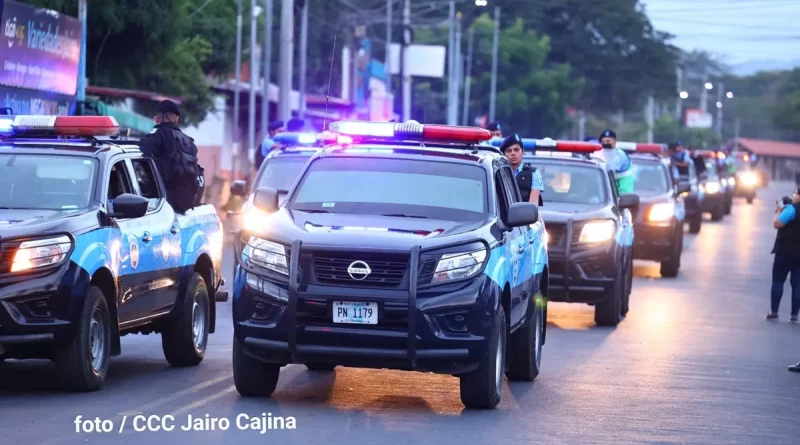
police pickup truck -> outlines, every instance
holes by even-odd
[[[634,235],[631,211],[639,205],[639,197],[634,194],[618,195],[613,174],[602,160],[588,158],[590,154],[602,149],[600,144],[588,142],[556,141],[549,139],[523,139],[523,147],[526,151],[523,161],[540,170],[544,181],[544,204],[540,213],[546,225],[550,268],[548,297],[550,301],[589,303],[595,306],[595,322],[601,326],[616,326],[628,312],[632,280],[632,246]]]
[[[219,291],[223,232],[213,205],[203,205],[177,215],[166,201],[164,185],[153,161],[143,156],[134,142],[102,137],[115,135],[119,128],[114,118],[105,116],[0,116],[0,359],[52,358],[58,369],[57,375],[67,390],[90,391],[102,387],[109,368],[109,357],[121,354],[121,336],[137,333],[160,333],[165,359],[173,366],[197,366],[204,358],[209,333],[215,331],[216,301],[226,299],[225,293]]]
[[[275,188],[257,188],[253,204],[266,213],[259,227],[246,227],[239,236],[233,299],[234,342],[233,365],[235,387],[243,396],[268,396],[274,393],[282,365],[301,363],[313,370],[331,370],[336,366],[427,371],[460,377],[462,402],[469,408],[495,408],[501,399],[504,373],[511,380],[531,381],[540,373],[542,348],[545,339],[548,262],[537,205],[521,201],[508,161],[495,147],[478,146],[491,138],[491,132],[479,128],[399,123],[345,121],[332,123],[330,129],[341,136],[336,143],[313,155],[281,206]]]
[[[661,146],[654,144],[635,144],[628,152],[633,166],[634,176],[634,190],[640,198],[639,208],[632,209],[635,237],[633,258],[659,262],[661,276],[671,278],[676,277],[680,271],[684,234],[685,206],[682,194],[691,190],[687,182],[678,183],[671,173],[670,162]]]

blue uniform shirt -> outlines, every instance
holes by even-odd
[[[794,220],[796,216],[796,212],[794,206],[790,204],[785,206],[781,211],[778,217],[779,220],[785,225]]]

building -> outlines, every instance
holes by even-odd
[[[756,156],[758,168],[768,174],[770,180],[789,180],[794,181],[795,177],[795,172],[800,166],[800,143],[756,139],[744,138],[740,138],[737,145],[736,141],[731,140],[726,143],[726,148],[730,150],[743,151]]]

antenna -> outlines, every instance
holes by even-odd
[[[326,95],[326,99],[325,112],[326,116],[323,119],[323,131],[326,131],[327,121],[327,116],[330,93],[332,78],[333,66],[335,58],[336,50],[336,42],[338,34],[335,34],[334,37],[332,53],[330,66],[329,77],[329,81]]]

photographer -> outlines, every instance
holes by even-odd
[[[788,275],[792,274],[790,280],[792,291],[790,323],[796,323],[798,319],[798,312],[800,312],[800,222],[797,217],[800,212],[800,188],[794,192],[791,198],[785,197],[778,201],[773,226],[778,230],[774,247],[772,251],[775,255],[773,266],[771,296],[771,312],[765,317],[769,320],[778,319],[778,312],[783,293],[784,284]]]

